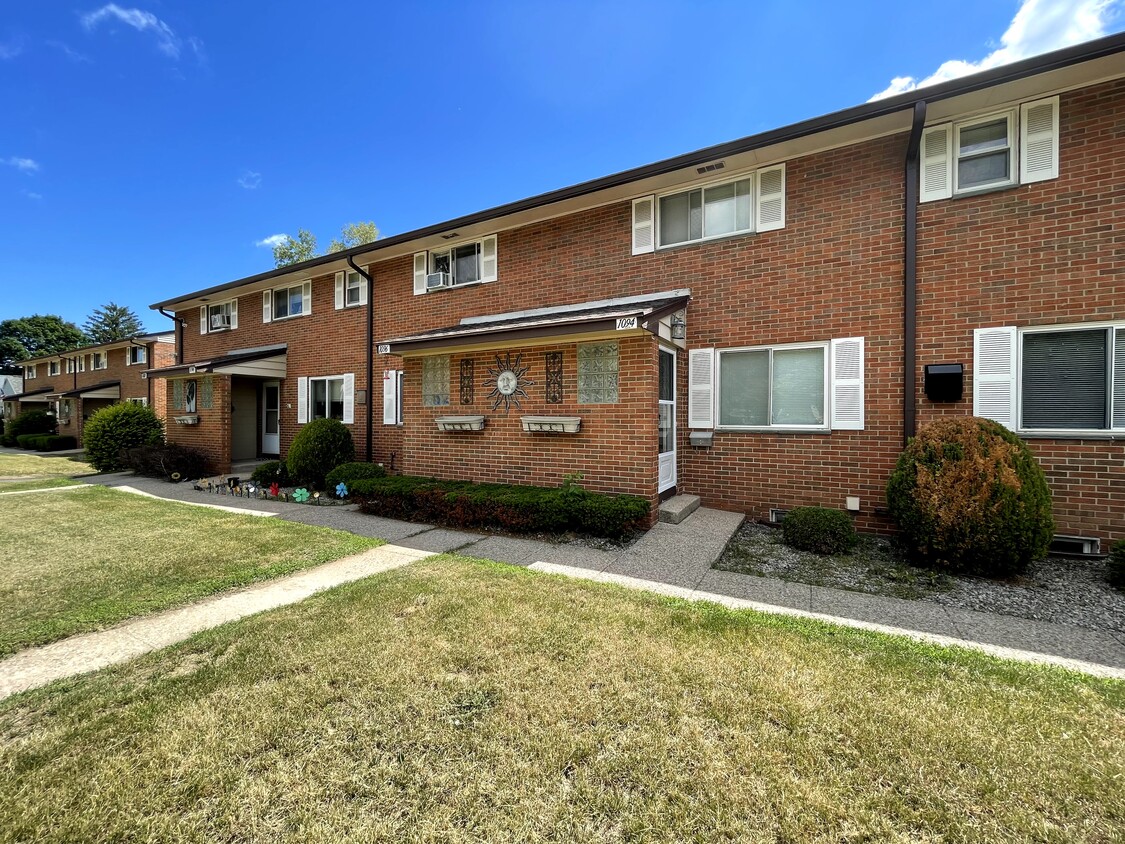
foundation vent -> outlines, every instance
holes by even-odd
[[[769,522],[776,524],[782,522],[789,511],[788,509],[774,508],[769,509]]]
[[[1049,546],[1049,553],[1070,556],[1092,556],[1101,554],[1100,540],[1096,538],[1055,534]]]

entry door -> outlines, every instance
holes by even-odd
[[[675,486],[677,482],[676,465],[676,432],[675,428],[676,408],[675,398],[676,392],[675,378],[676,360],[674,352],[661,348],[659,352],[658,463],[658,491],[663,492]]]
[[[262,445],[262,454],[276,455],[280,453],[279,427],[280,395],[279,381],[264,382],[263,390]]]

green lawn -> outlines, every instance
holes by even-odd
[[[375,577],[219,629],[117,668],[15,697],[0,705],[0,840],[15,841],[610,842],[1105,842],[1119,840],[1125,821],[1125,686],[871,633],[681,602],[604,586],[552,578],[511,567],[443,557]]]
[[[0,556],[0,655],[197,599],[228,588],[282,575],[374,547],[381,542],[328,529],[162,501],[102,488],[2,497],[4,554]]]
[[[57,476],[70,477],[81,474],[89,474],[95,471],[88,463],[68,457],[51,457],[28,453],[29,454],[0,454],[0,478],[27,477],[42,477]]]
[[[7,481],[0,481],[0,493],[64,487],[81,485],[82,482],[66,477],[48,477],[38,479]]]

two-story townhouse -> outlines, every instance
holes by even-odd
[[[174,332],[158,332],[113,342],[89,345],[53,355],[37,357],[21,363],[24,373],[24,393],[14,397],[11,408],[13,416],[29,408],[46,410],[57,415],[59,434],[74,436],[81,447],[85,422],[97,410],[123,400],[151,405],[159,416],[164,417],[166,393],[163,383],[147,378],[146,372],[149,368],[171,365],[175,361]]]
[[[171,377],[211,376],[213,423],[199,410],[199,429],[172,432],[180,441],[210,446],[219,462],[232,456],[233,429],[224,407],[239,377],[277,380],[277,449],[282,453],[303,421],[330,414],[353,424],[360,453],[409,474],[553,485],[578,472],[588,488],[659,498],[676,490],[700,494],[708,504],[767,518],[802,503],[847,508],[863,529],[887,530],[883,487],[905,440],[930,418],[971,413],[999,420],[1025,436],[1048,470],[1060,533],[1107,539],[1125,535],[1120,462],[1125,419],[1125,350],[1121,232],[1125,36],[1118,35],[588,182],[157,304],[176,311],[187,363]],[[323,323],[289,318],[283,330],[269,319],[271,296],[307,283]],[[221,344],[209,342],[212,302],[236,301],[243,328],[220,327]],[[368,289],[370,305],[348,314],[340,290]],[[266,453],[267,399],[256,408],[257,453]],[[230,368],[280,362],[283,367],[261,377]]]

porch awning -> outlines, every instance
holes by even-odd
[[[224,374],[249,376],[274,379],[285,379],[287,369],[287,346],[283,345],[231,353],[225,356],[167,367],[147,370],[141,374],[143,378],[187,378],[200,374]]]
[[[441,349],[451,350],[457,347],[474,347],[516,342],[542,345],[578,335],[658,333],[660,319],[686,307],[690,299],[690,289],[680,289],[660,293],[465,318],[458,325],[378,342],[378,352],[403,356]]]
[[[60,393],[60,397],[79,397],[85,399],[109,399],[116,400],[120,398],[120,380],[112,380],[98,383]]]
[[[53,400],[54,396],[54,388],[50,386],[36,390],[32,390],[17,394],[3,397],[3,401],[38,402],[47,402]]]

